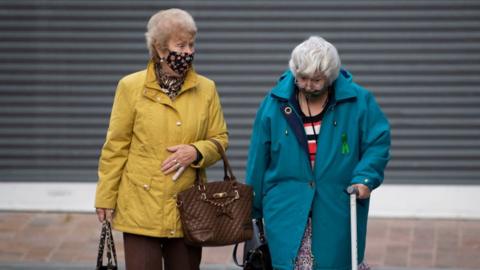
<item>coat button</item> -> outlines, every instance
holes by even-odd
[[[179,121],[177,121],[176,124],[177,126],[181,126],[182,123]]]
[[[173,229],[171,232],[170,230],[170,235],[174,235],[175,233],[175,231]]]
[[[315,187],[315,182],[314,181],[310,181],[309,184],[310,187],[313,188]]]
[[[148,191],[150,188],[151,187],[147,184],[144,184],[143,186],[144,190]]]
[[[159,97],[156,98],[157,101],[161,101],[161,98]]]

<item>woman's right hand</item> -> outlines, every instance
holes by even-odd
[[[112,222],[113,214],[114,210],[112,209],[100,208],[96,208],[96,211],[98,219],[102,224],[105,219],[107,220],[111,223]]]

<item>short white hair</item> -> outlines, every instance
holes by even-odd
[[[145,34],[147,46],[151,57],[156,57],[157,53],[154,46],[157,45],[161,48],[167,48],[167,44],[170,38],[173,33],[183,33],[195,36],[197,32],[197,28],[193,17],[187,12],[183,10],[172,8],[174,9],[161,10],[152,16],[149,20],[147,26],[147,31]]]
[[[291,54],[291,57],[289,63],[289,67],[295,77],[299,76],[305,76],[312,77],[315,73],[320,72],[326,77],[329,86],[338,76],[340,70],[341,62],[336,48],[330,43],[321,37],[315,36],[311,36],[311,37],[295,47]]]

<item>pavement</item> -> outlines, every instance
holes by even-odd
[[[480,220],[417,219],[370,218],[368,229],[366,261],[376,270],[394,270],[413,269],[417,270],[438,269],[444,269],[467,270],[480,269]],[[97,254],[100,226],[93,213],[6,212],[0,212],[0,270],[52,270],[69,269],[67,270],[94,269]],[[232,246],[204,248],[201,270],[240,270],[232,263]],[[113,232],[117,250],[117,254],[122,270],[124,256],[121,232]]]

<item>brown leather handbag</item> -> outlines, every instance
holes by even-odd
[[[214,140],[210,140],[215,144],[223,159],[224,171],[224,180],[202,183],[198,171],[197,172],[194,186],[184,191],[177,194],[177,206],[179,210],[184,234],[184,239],[188,244],[200,246],[220,246],[229,245],[242,242],[251,238],[253,234],[251,215],[253,192],[251,187],[237,181],[228,162],[227,158],[220,144]]]

